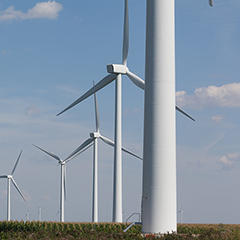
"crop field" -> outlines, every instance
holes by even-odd
[[[130,224],[123,223],[119,224],[115,223],[71,223],[49,222],[29,221],[25,222],[11,221],[9,222],[3,220],[0,224],[0,239],[72,239],[136,239],[210,239],[240,239],[240,225],[218,224],[178,224],[178,233],[171,233],[160,236],[141,236],[141,226],[137,225],[132,226],[127,232],[122,232]]]

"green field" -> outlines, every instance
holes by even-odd
[[[141,226],[137,225],[132,226],[125,234],[123,231],[129,224],[97,223],[98,224],[90,223],[76,223],[44,222],[34,221],[28,222],[9,221],[11,222],[3,221],[0,224],[0,239],[72,239],[142,239],[215,239],[240,239],[240,225],[216,224],[178,224],[178,233],[170,234],[166,234],[163,236],[156,237],[152,236],[141,236]]]

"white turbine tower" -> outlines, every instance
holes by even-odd
[[[64,204],[66,197],[66,163],[72,159],[74,157],[69,157],[64,160],[63,160],[59,157],[53,153],[47,151],[33,144],[33,146],[34,146],[52,157],[58,161],[58,162],[61,166],[61,172],[60,195],[60,221],[63,222],[64,222]]]
[[[182,225],[183,221],[183,215],[185,215],[184,210],[183,212],[183,207],[180,208],[182,209],[177,212],[180,213],[180,222]]]
[[[176,206],[176,152],[175,95],[175,0],[147,0],[146,40],[145,94],[144,127],[144,150],[143,173],[142,215],[142,233],[164,233],[177,231]],[[213,2],[209,0],[209,4],[212,6]]]
[[[92,206],[92,222],[98,222],[98,139],[100,139],[105,143],[113,147],[115,146],[114,142],[107,138],[101,135],[100,132],[99,114],[97,100],[96,93],[94,93],[95,112],[96,128],[96,132],[90,133],[90,138],[89,138],[85,141],[71,154],[70,154],[68,158],[75,157],[77,156],[80,151],[85,150],[86,147],[91,146],[92,142],[94,146],[93,155],[93,185]],[[123,147],[121,147],[121,150],[129,154],[142,160],[142,158]]]
[[[26,201],[20,189],[14,179],[13,176],[14,173],[20,158],[22,153],[22,149],[21,151],[14,166],[12,171],[10,175],[1,175],[0,178],[7,178],[7,221],[10,221],[10,213],[11,209],[10,204],[10,186],[11,180],[13,184],[21,196],[24,201],[26,202]]]
[[[26,221],[29,221],[30,217],[30,213],[28,209],[27,208],[26,217]]]
[[[42,217],[42,210],[46,208],[47,207],[42,208],[38,206],[37,205],[38,211],[38,221],[41,221]]]

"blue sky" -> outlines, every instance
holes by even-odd
[[[58,220],[60,171],[56,161],[33,147],[33,143],[64,158],[89,137],[89,133],[95,130],[93,96],[59,117],[55,115],[62,110],[92,86],[92,81],[97,82],[107,74],[106,65],[110,63],[121,63],[124,2],[119,0],[57,1],[31,1],[3,0],[0,4],[0,63],[1,67],[0,112],[0,148],[1,174],[10,173],[21,148],[24,152],[14,175],[28,202],[24,203],[12,185],[12,220],[26,219],[27,208],[30,213],[30,220],[38,219],[36,205],[45,208],[42,213],[42,220]],[[240,159],[239,130],[240,84],[238,75],[240,56],[240,37],[239,16],[240,4],[238,0],[215,0],[215,6],[211,9],[206,1],[178,0],[176,5],[176,103],[194,117],[196,123],[177,113],[177,165],[178,211],[182,208],[185,214],[182,221],[193,223],[240,223],[239,212]],[[67,164],[67,182],[66,221],[91,221],[92,161],[92,150],[90,149]],[[144,96],[143,91],[135,87],[128,79],[123,77],[123,145],[142,156]],[[130,48],[127,66],[144,80],[145,56],[145,42],[146,0],[129,0],[130,28]],[[140,212],[142,171],[141,162],[123,153],[123,200],[124,220],[134,212]],[[99,221],[112,221],[112,195],[113,149],[100,142],[99,147]],[[114,113],[114,85],[113,83],[97,93],[100,116],[100,131],[104,136],[113,139]],[[0,187],[0,220],[6,219],[6,180],[1,178]]]

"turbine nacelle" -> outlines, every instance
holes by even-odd
[[[113,74],[115,75],[115,79],[116,77],[116,75],[121,74],[122,75],[127,75],[128,77],[135,85],[144,90],[145,88],[145,82],[139,77],[133,73],[129,71],[128,67],[124,65],[118,64],[109,64],[108,66],[107,64],[107,69],[108,73]]]
[[[90,137],[96,139],[94,138],[99,138],[101,136],[99,132],[92,132],[94,133],[90,133]]]
[[[122,74],[126,75],[128,71],[128,68],[126,66],[119,64],[109,64],[108,66],[107,64],[107,69],[108,73]]]

